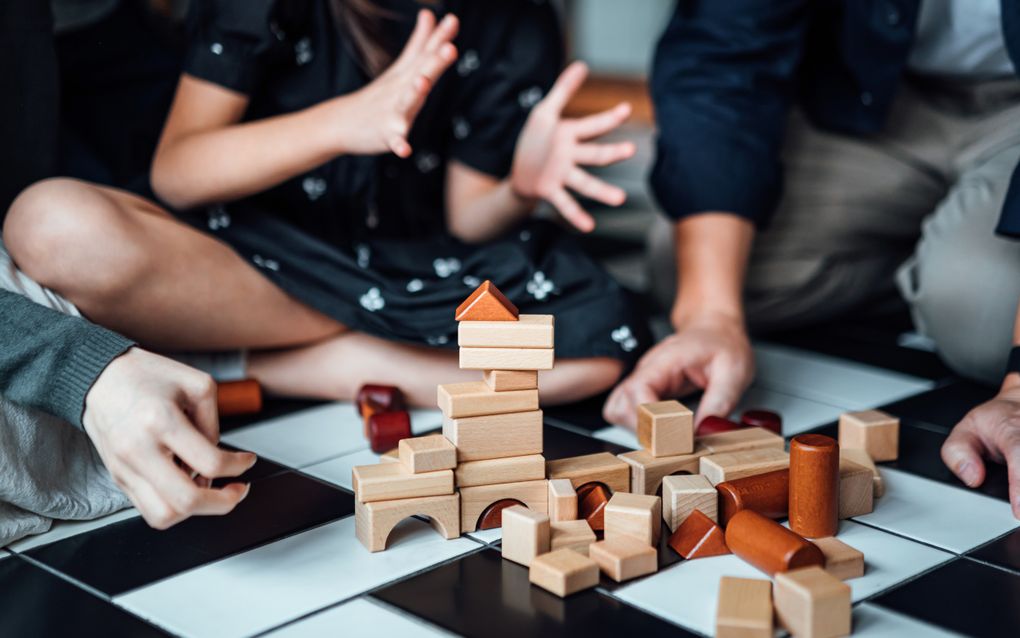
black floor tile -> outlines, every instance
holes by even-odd
[[[261,480],[253,484],[250,494],[233,512],[225,516],[195,517],[164,531],[152,530],[139,518],[124,521],[29,551],[30,556],[109,595],[116,595],[178,573],[353,513],[354,501],[351,494],[299,474],[290,472]]]
[[[282,465],[261,457],[259,457],[254,466],[239,477],[230,477],[217,479],[212,482],[214,486],[219,487],[234,482],[255,482],[290,471],[288,467]],[[236,451],[240,449],[226,444],[220,444],[220,447],[232,451]]]
[[[91,636],[144,638],[170,635],[149,625],[112,604],[20,558],[13,557],[0,560],[0,636],[72,636],[86,638]]]
[[[527,568],[502,559],[497,550],[487,549],[375,592],[375,597],[460,635],[510,638],[572,635],[583,636],[694,636],[684,630],[593,590],[578,593],[563,599],[529,584]]]
[[[658,571],[685,560],[668,545],[671,532],[663,520],[661,527],[661,531],[659,543],[657,545],[658,561]],[[600,578],[600,588],[608,592],[612,592],[619,588],[634,582],[637,579],[621,583],[617,583],[609,578],[603,573]],[[602,540],[602,533],[598,533],[598,540]]]
[[[968,553],[968,555],[978,560],[984,561],[1020,573],[1020,529],[1016,529],[1008,534]]]
[[[564,422],[575,428],[590,431],[596,431],[611,425],[602,418],[602,409],[608,394],[602,394],[586,400],[565,405],[555,406],[543,409],[545,417]]]
[[[629,450],[628,448],[612,443],[566,430],[554,425],[546,424],[543,431],[543,454],[547,460],[552,460],[601,452],[608,452],[615,455]]]
[[[956,380],[923,393],[883,406],[882,409],[901,418],[909,417],[932,425],[948,433],[971,409],[993,397],[997,391],[993,388],[962,379]]]
[[[909,616],[970,636],[985,637],[1014,637],[1020,634],[1020,576],[966,559],[958,559],[871,601]]]

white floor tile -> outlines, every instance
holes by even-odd
[[[2,549],[0,549],[0,559],[6,558],[10,556],[10,553]]]
[[[364,638],[419,637],[444,637],[452,635],[436,627],[427,624],[408,615],[401,614],[364,598],[359,598],[316,614],[266,635],[272,638],[335,638],[339,636],[346,636]]]
[[[371,554],[356,540],[352,516],[182,574],[115,598],[115,602],[132,612],[172,632],[190,636],[244,636],[266,630],[404,576],[479,548],[478,544],[468,539],[445,540],[422,521],[410,519],[400,524],[390,537],[390,549]]]
[[[842,412],[848,411],[844,407],[828,404],[805,398],[801,396],[778,391],[763,386],[759,381],[755,381],[739,402],[732,416],[737,420],[742,412],[751,409],[763,409],[772,411],[781,415],[783,422],[783,435],[788,437],[836,420]]]
[[[855,519],[863,522],[958,553],[962,553],[1020,526],[1020,522],[1013,517],[1008,503],[897,470],[882,468],[882,474],[886,484],[886,494],[877,500],[875,510],[871,513]]]
[[[593,437],[632,449],[639,449],[641,446],[638,440],[635,432],[622,426],[609,426],[592,432]]]
[[[27,537],[15,542],[7,547],[14,552],[26,552],[32,549],[87,532],[118,522],[139,516],[139,512],[134,507],[90,521],[58,521],[45,533]]]
[[[378,464],[380,457],[369,449],[365,449],[305,467],[302,472],[349,490],[353,491],[352,478],[352,470],[354,466]]]
[[[496,542],[501,540],[502,536],[501,528],[492,528],[492,529],[470,532],[467,535],[480,542],[488,544]]]
[[[870,603],[864,603],[854,608],[852,623],[853,637],[878,638],[902,638],[906,636],[913,638],[950,638],[960,635]]]

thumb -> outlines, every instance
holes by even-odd
[[[943,445],[941,451],[942,460],[955,475],[968,486],[973,488],[981,485],[985,477],[985,467],[981,456],[984,446],[979,436],[973,432],[970,421],[965,420],[955,427]]]
[[[711,365],[704,393],[698,406],[695,418],[695,427],[707,416],[728,417],[736,405],[740,397],[744,384],[742,376],[736,367],[731,365],[724,365],[722,361],[716,359]]]

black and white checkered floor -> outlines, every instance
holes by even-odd
[[[604,580],[601,587],[562,600],[528,585],[527,569],[500,559],[498,529],[444,541],[424,522],[408,519],[392,534],[390,550],[373,555],[365,551],[355,538],[350,474],[352,466],[374,462],[352,406],[275,403],[254,423],[225,423],[224,443],[259,453],[261,461],[245,477],[254,483],[249,497],[229,517],[193,519],[162,533],[150,530],[132,510],[89,524],[60,524],[50,532],[0,550],[0,636],[85,635],[287,636],[444,635],[494,636],[589,635],[712,635],[717,584],[721,575],[761,576],[732,555],[686,562],[663,546],[658,574],[620,585]],[[744,403],[782,412],[787,437],[813,428],[830,432],[840,411],[881,406],[902,418],[900,460],[880,466],[888,487],[873,513],[841,524],[840,538],[865,552],[867,575],[852,581],[855,636],[1020,636],[1020,523],[1009,514],[1004,467],[992,466],[986,485],[976,492],[963,488],[940,463],[937,450],[953,423],[991,392],[948,375],[932,356],[903,349],[846,347],[847,356],[882,364],[877,366],[785,346],[759,345],[756,350],[759,378]],[[550,459],[600,451],[620,452],[636,445],[633,437],[600,421],[597,402],[547,411],[545,454]],[[412,415],[416,434],[438,427],[438,411],[420,411]]]

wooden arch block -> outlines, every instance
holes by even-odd
[[[548,510],[547,505],[548,493],[547,480],[536,480],[461,488],[461,527],[464,532],[476,531],[479,517],[491,505],[499,501],[512,499],[522,503],[535,512],[546,514]]]
[[[459,497],[456,493],[448,495],[413,498],[367,503],[356,501],[355,508],[355,521],[356,535],[360,542],[371,552],[381,551],[385,549],[388,537],[395,526],[404,519],[415,515],[428,517],[433,527],[446,539],[453,539],[461,534]]]
[[[518,321],[519,312],[516,306],[490,281],[486,279],[456,310],[455,317],[456,321]]]
[[[631,468],[630,491],[636,494],[645,494],[654,495],[659,492],[664,477],[675,474],[697,474],[699,469],[699,458],[704,455],[704,451],[696,451],[691,454],[672,456],[654,457],[648,450],[641,449],[619,454],[618,458],[627,463]]]
[[[570,480],[575,490],[588,483],[601,483],[614,492],[619,491],[630,492],[630,465],[607,452],[591,454],[547,461],[546,466],[548,479],[554,479],[565,478]]]

